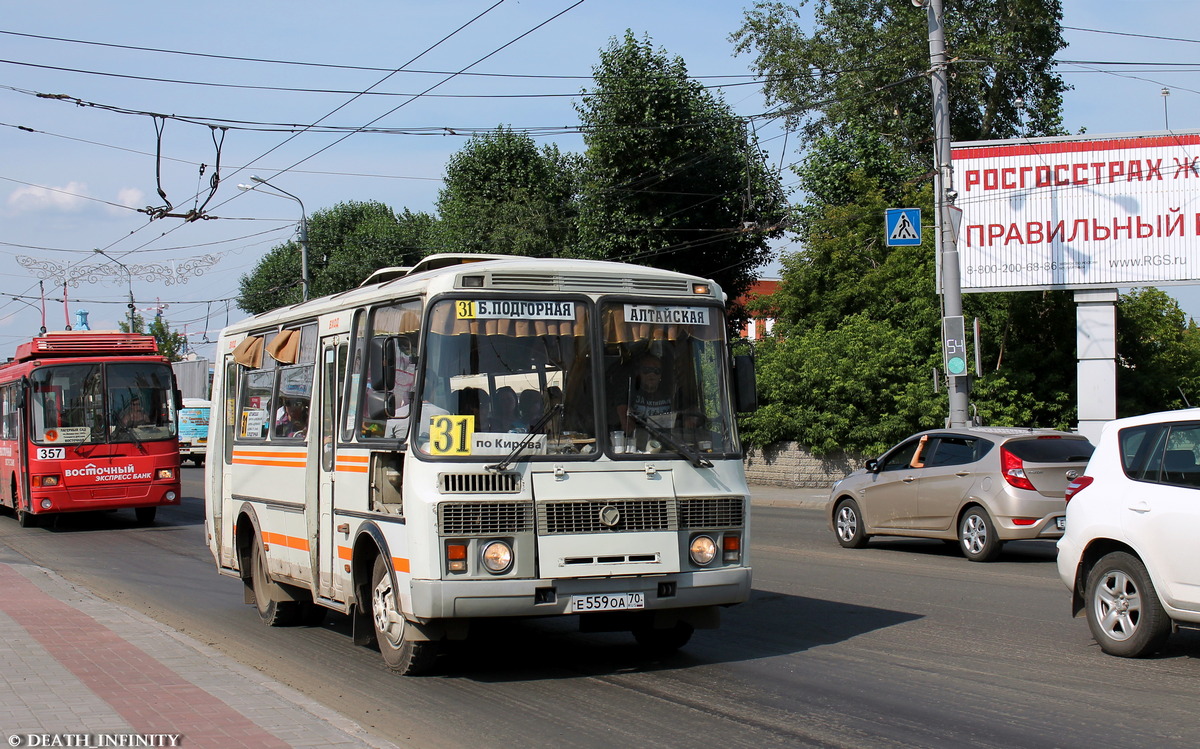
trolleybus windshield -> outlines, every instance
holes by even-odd
[[[31,373],[31,439],[41,444],[83,444],[154,441],[173,438],[176,433],[172,378],[169,366],[155,363],[90,363],[42,366]]]

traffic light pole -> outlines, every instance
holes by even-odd
[[[953,204],[957,197],[953,180],[949,100],[943,14],[943,0],[923,0],[927,11],[931,65],[930,75],[935,125],[935,175],[934,200],[938,226],[938,255],[940,262],[942,297],[942,344],[949,387],[949,410],[948,427],[970,426],[969,406],[970,382],[966,364],[966,346],[963,316],[960,267],[957,246],[957,221],[951,219],[957,210]]]

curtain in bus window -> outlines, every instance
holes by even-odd
[[[281,364],[293,364],[297,362],[300,349],[301,336],[299,330],[282,330],[265,349],[268,354]]]
[[[235,348],[232,355],[235,362],[243,366],[255,369],[261,367],[263,356],[263,338],[256,336],[248,336]]]

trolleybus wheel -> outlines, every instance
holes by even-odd
[[[135,514],[138,525],[147,526],[153,524],[156,516],[157,507],[136,507]]]
[[[390,670],[405,675],[415,675],[427,671],[432,665],[437,653],[437,643],[430,641],[414,641],[405,639],[406,621],[400,609],[400,600],[395,590],[393,580],[383,556],[379,555],[375,560],[372,577],[371,596],[372,618],[378,647],[385,663]]]
[[[251,547],[251,576],[256,608],[262,621],[268,626],[287,626],[295,623],[300,613],[299,603],[293,601],[272,601],[269,591],[272,586],[276,585],[268,576],[261,546],[256,540]]]
[[[22,509],[17,509],[17,516],[19,527],[25,528],[36,527],[39,522],[39,517],[33,513]]]

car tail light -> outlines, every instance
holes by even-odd
[[[1066,501],[1068,502],[1077,494],[1093,482],[1093,477],[1084,475],[1072,480],[1066,487],[1064,495]]]
[[[1032,526],[1038,522],[1039,518],[1013,518],[1012,521],[1014,525],[1021,526]]]
[[[1009,484],[1017,488],[1031,490],[1036,489],[1026,476],[1021,459],[1006,449],[1001,448],[1000,458],[1002,475]]]

